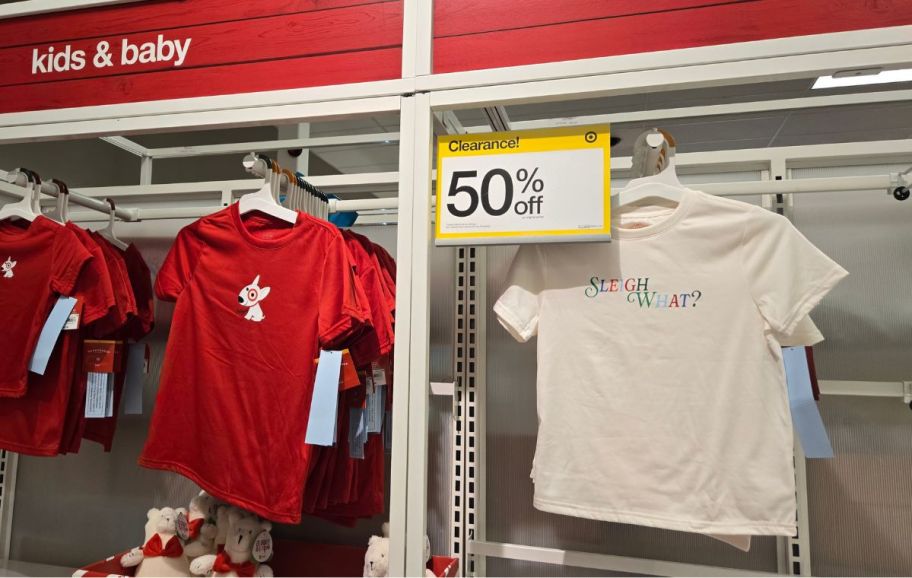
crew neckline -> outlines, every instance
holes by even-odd
[[[620,224],[612,219],[612,235],[619,239],[641,239],[655,236],[669,230],[683,218],[689,210],[697,191],[690,189],[684,189],[678,204],[665,219],[653,224],[638,228],[623,228],[616,225]]]
[[[249,243],[256,246],[265,248],[278,247],[285,244],[298,234],[299,230],[303,228],[303,220],[300,212],[296,211],[296,220],[292,227],[283,235],[272,238],[262,238],[253,234],[247,227],[239,212],[238,203],[233,203],[230,207],[231,216],[235,226],[241,236]]]
[[[49,220],[42,215],[37,215],[35,219],[29,222],[28,227],[18,230],[13,230],[17,227],[5,219],[0,227],[0,236],[9,241],[16,241],[28,238],[34,234],[39,229],[44,229],[45,221]]]

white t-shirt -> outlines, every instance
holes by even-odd
[[[782,216],[745,203],[688,190],[677,207],[633,213],[643,228],[615,230],[613,243],[521,246],[511,268],[507,289],[493,308],[504,327],[522,342],[538,334],[538,440],[532,472],[535,508],[554,513],[691,532],[754,535],[794,535],[796,510],[791,419],[778,336],[793,335],[813,308],[847,272],[815,247]]]

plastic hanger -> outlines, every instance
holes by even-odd
[[[97,232],[114,246],[122,250],[126,250],[129,245],[117,238],[114,231],[115,213],[115,203],[109,198],[105,199],[109,206],[108,214],[109,218],[107,226]]]
[[[630,181],[627,186],[615,193],[618,208],[639,203],[648,198],[658,198],[678,204],[685,193],[689,190],[680,183],[675,170],[675,141],[668,132],[656,129],[640,134],[634,146],[633,167],[634,174],[643,175]]]
[[[28,170],[20,168],[10,172],[7,176],[7,181],[16,184],[22,176],[26,179],[25,192],[22,199],[14,203],[9,203],[0,208],[0,220],[15,218],[21,218],[29,221],[33,221],[41,214],[35,208],[39,194],[40,180],[36,173]]]
[[[56,191],[56,199],[55,208],[50,212],[45,215],[61,224],[65,224],[69,219],[68,209],[69,193],[68,187],[64,182],[57,179],[52,179],[51,181],[42,184],[42,192],[49,194],[54,194],[47,191]]]
[[[282,206],[276,200],[275,190],[277,181],[276,173],[272,168],[273,164],[271,160],[264,156],[252,153],[245,158],[244,163],[248,170],[252,170],[256,162],[264,161],[268,168],[264,184],[258,191],[244,195],[238,200],[238,210],[241,215],[254,211],[258,211],[281,220],[294,224],[297,220],[297,212]]]

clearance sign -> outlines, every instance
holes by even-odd
[[[610,131],[607,125],[438,137],[438,155],[436,201],[436,245],[473,245],[558,242],[610,241]]]

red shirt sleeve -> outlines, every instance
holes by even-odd
[[[200,220],[181,229],[156,278],[155,285],[155,293],[160,299],[168,301],[176,301],[182,291],[189,283],[205,247],[199,233],[199,226]]]
[[[110,275],[102,249],[91,237],[88,233],[70,223],[66,225],[77,237],[92,257],[79,274],[75,290],[77,295],[83,302],[82,324],[90,324],[106,316],[111,308],[115,306],[115,298]]]
[[[327,247],[321,275],[321,298],[319,306],[319,339],[321,347],[325,349],[332,349],[360,331],[369,323],[370,315],[363,289],[359,287],[349,253],[340,232],[335,231]]]
[[[93,257],[73,233],[61,225],[55,234],[52,258],[52,267],[50,279],[52,289],[56,292],[63,295],[72,295],[77,281],[83,266]]]

